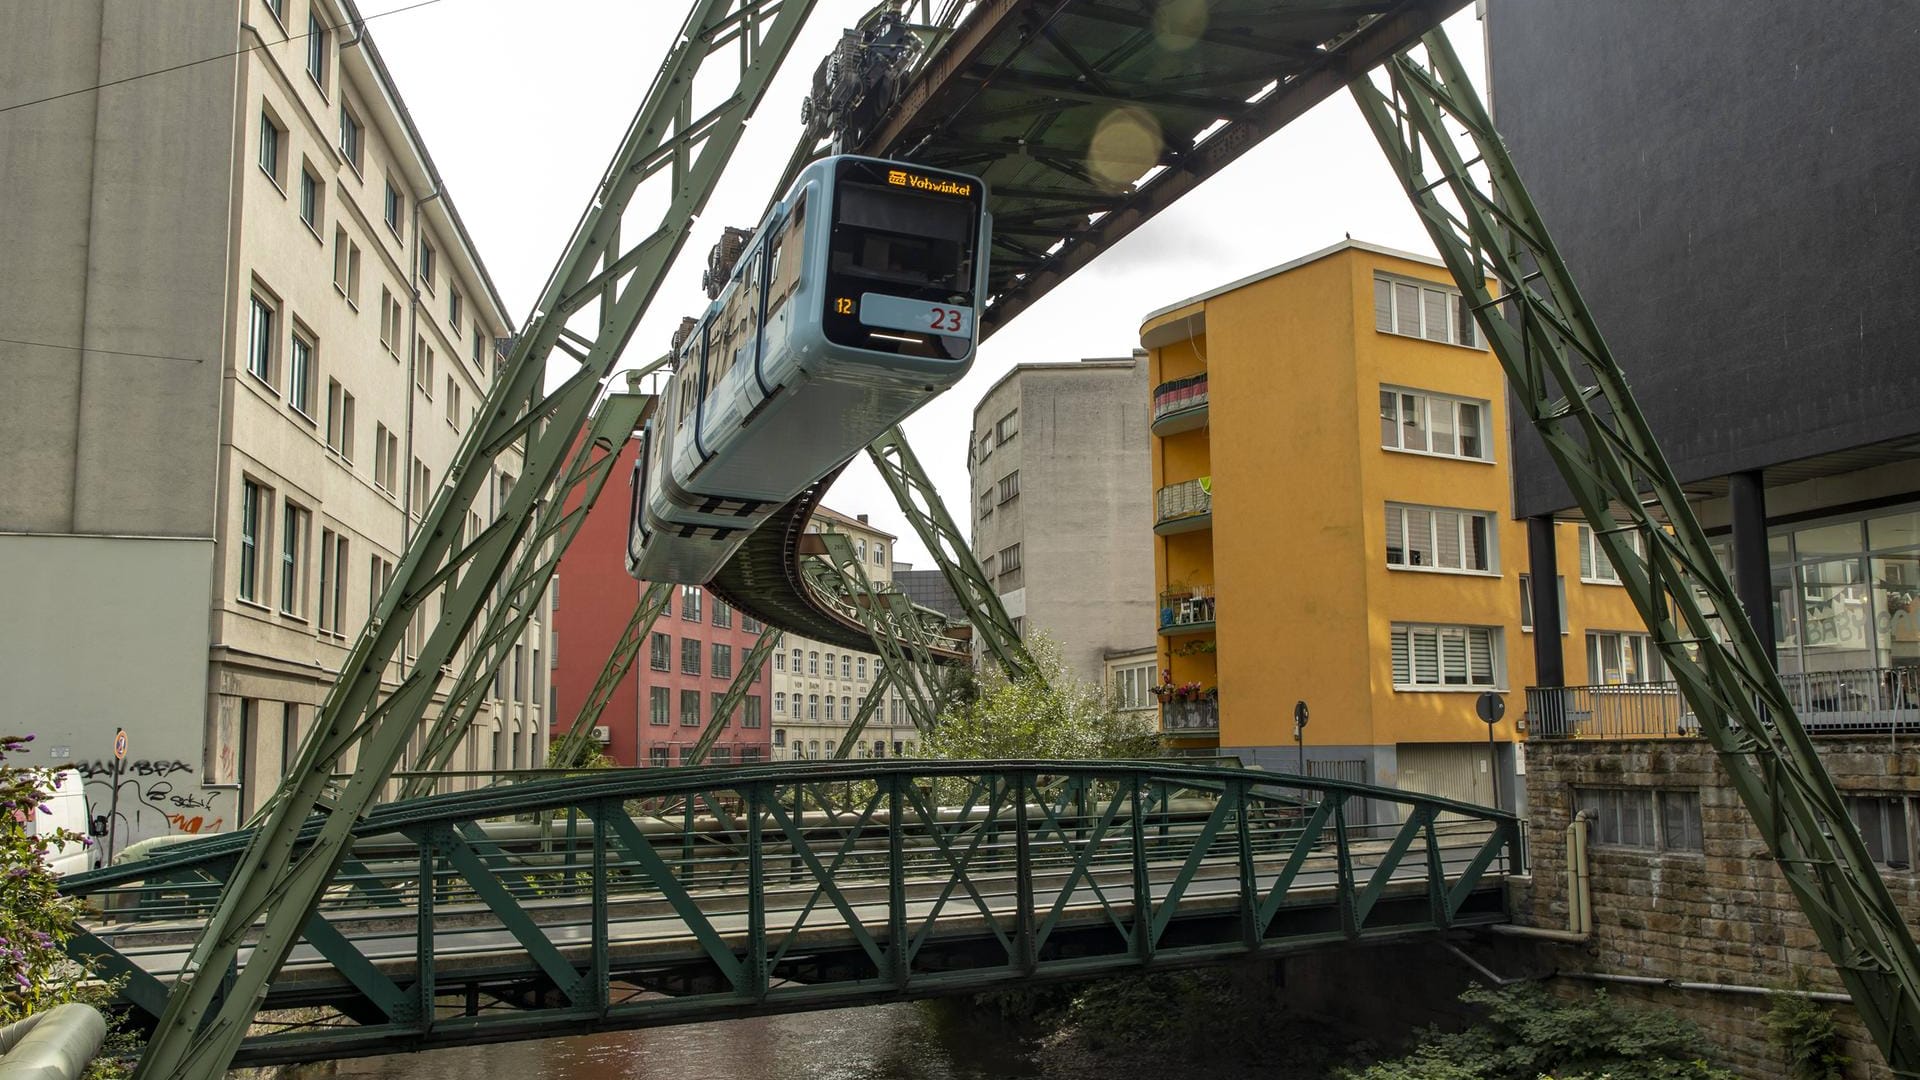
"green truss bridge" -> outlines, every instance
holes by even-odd
[[[1506,922],[1506,875],[1518,871],[1518,821],[1498,810],[1384,788],[1221,767],[1152,762],[939,762],[896,760],[673,770],[613,770],[387,804],[357,823],[350,855],[254,1012],[234,1065],[285,1063],[929,997],[1150,967],[1191,966]],[[98,909],[69,950],[124,983],[121,995],[137,1020],[156,1021],[188,954],[252,838],[243,832],[178,846],[155,857],[68,878],[62,888]],[[320,834],[315,818],[292,854],[296,861]]]

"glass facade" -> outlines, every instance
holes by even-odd
[[[1774,530],[1770,545],[1775,603],[1774,616],[1779,667],[1783,675],[1920,668],[1920,507],[1911,505],[1838,522],[1798,525]]]

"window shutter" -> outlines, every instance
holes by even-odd
[[[1381,390],[1380,395],[1381,436],[1383,447],[1399,447],[1396,404],[1398,395],[1394,391]],[[1377,286],[1385,283],[1376,282]]]
[[[1468,517],[1469,544],[1467,568],[1485,571],[1491,569],[1489,537],[1490,521],[1486,515],[1474,514]]]
[[[1480,408],[1477,404],[1460,403],[1458,407],[1459,425],[1459,452],[1461,456],[1478,459],[1485,457],[1481,435],[1480,418]]]
[[[1430,422],[1432,434],[1431,450],[1435,453],[1453,455],[1457,453],[1455,435],[1456,403],[1445,399],[1430,399]]]
[[[1471,310],[1471,303],[1467,297],[1459,295],[1456,299],[1457,331],[1457,342],[1463,346],[1477,347],[1477,328]]]
[[[1420,291],[1418,287],[1410,284],[1394,283],[1396,318],[1395,332],[1416,337],[1420,336]]]
[[[1389,565],[1404,565],[1406,561],[1406,553],[1404,545],[1403,512],[1401,507],[1389,504],[1385,511],[1387,561]]]
[[[1466,635],[1456,631],[1440,635],[1439,639],[1442,681],[1447,685],[1466,685],[1468,681],[1468,664],[1466,642]]]
[[[1376,331],[1393,332],[1390,284],[1386,279],[1376,278],[1374,282],[1374,308]]]
[[[1588,527],[1583,525],[1578,527],[1577,531],[1581,576],[1588,578],[1593,578],[1597,576],[1594,571],[1594,548],[1592,530]]]
[[[1392,655],[1393,681],[1395,685],[1410,685],[1412,681],[1408,636],[1408,631],[1402,628],[1393,630],[1391,651]]]
[[[1447,568],[1460,568],[1462,564],[1460,513],[1449,510],[1433,511],[1436,548],[1434,565]]]
[[[1440,684],[1439,642],[1436,632],[1431,630],[1412,631],[1414,683],[1432,685]]]
[[[1425,337],[1431,340],[1444,341],[1448,340],[1448,293],[1434,289],[1423,289]]]
[[[1485,628],[1470,628],[1467,633],[1469,681],[1472,685],[1491,686],[1495,684],[1492,631]]]
[[[1429,566],[1434,565],[1434,551],[1432,533],[1432,512],[1424,509],[1408,509],[1407,514],[1408,565]]]

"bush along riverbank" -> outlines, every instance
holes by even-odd
[[[1411,1025],[1396,1031],[1366,1030],[1298,1012],[1288,1006],[1267,964],[1239,968],[1148,974],[926,1004],[972,1030],[990,1023],[1027,1047],[1034,1075],[1047,1080],[1100,1076],[1105,1080],[1158,1080],[1204,1068],[1210,1080],[1541,1080],[1737,1080],[1734,1074],[1714,1065],[1717,1052],[1696,1027],[1671,1015],[1622,1005],[1598,990],[1558,996],[1539,985],[1469,990],[1460,998],[1478,1019],[1457,1031]]]

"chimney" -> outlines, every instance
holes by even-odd
[[[856,516],[859,523],[865,524],[869,523],[869,515],[865,513],[862,513]]]

